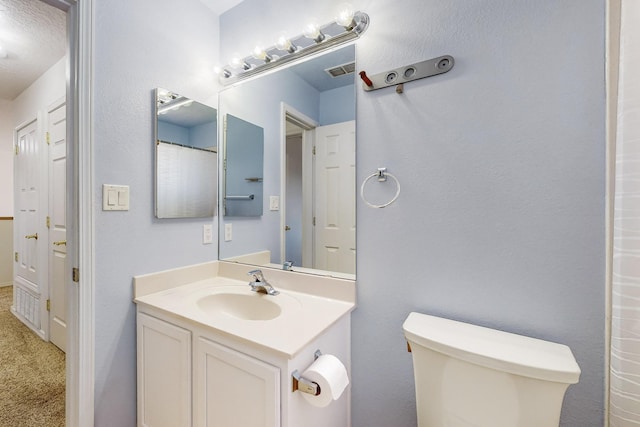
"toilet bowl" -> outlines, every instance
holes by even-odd
[[[413,358],[418,427],[558,427],[562,403],[567,386],[579,382],[580,370],[570,349],[564,345],[418,313],[410,313],[402,326]]]

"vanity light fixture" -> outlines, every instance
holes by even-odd
[[[259,46],[255,48],[251,55],[242,58],[238,56],[234,57],[230,64],[224,67],[216,67],[215,71],[223,85],[228,85],[253,76],[260,73],[288,63],[300,58],[349,42],[357,38],[367,30],[370,20],[366,13],[354,10],[349,4],[342,5],[336,18],[331,22],[324,25],[318,25],[312,22],[305,27],[303,34],[291,38],[282,32],[273,46],[265,49]]]
[[[190,106],[193,102],[193,100],[184,97],[176,94],[172,92],[165,91],[161,92],[158,92],[157,99],[158,97],[158,114],[165,114],[172,110],[176,110],[184,106],[186,107]]]

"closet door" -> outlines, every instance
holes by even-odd
[[[14,168],[15,218],[14,249],[14,309],[19,318],[30,327],[40,333],[41,324],[41,295],[42,291],[40,287],[41,269],[42,260],[40,254],[40,247],[43,241],[46,246],[46,228],[40,224],[40,200],[42,192],[40,170],[40,152],[45,147],[38,141],[38,122],[35,120],[17,129]]]

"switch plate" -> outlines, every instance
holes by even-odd
[[[103,211],[113,211],[117,210],[122,211],[129,211],[129,201],[130,195],[129,190],[129,186],[121,185],[113,185],[103,184]]]
[[[232,239],[232,224],[230,223],[225,223],[224,230],[224,241],[231,241]]]
[[[270,196],[270,210],[273,211],[278,211],[279,209],[279,196]]]
[[[203,226],[203,230],[202,243],[205,244],[212,244],[213,238],[213,225],[211,224],[204,224]]]

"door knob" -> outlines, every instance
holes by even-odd
[[[66,241],[64,240],[62,241],[57,241],[53,242],[53,245],[59,246],[61,245],[65,245],[66,247]]]
[[[38,238],[38,234],[37,233],[30,235],[26,235],[25,238],[28,239],[33,239],[37,240]]]
[[[285,227],[285,231],[290,231],[291,229],[287,224]]]

